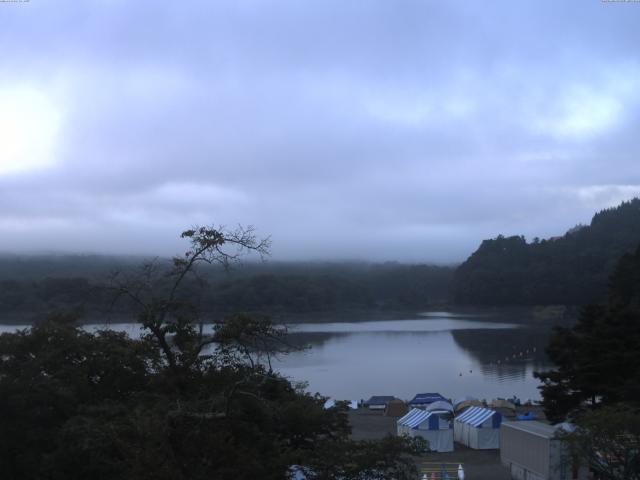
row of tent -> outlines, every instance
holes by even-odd
[[[424,407],[436,401],[447,401],[447,399],[438,393],[418,393],[407,404],[412,407]],[[373,396],[368,400],[362,403],[371,409],[383,409],[387,403],[393,400],[398,400],[393,396]]]
[[[500,427],[502,420],[502,415],[498,411],[487,408],[476,398],[468,396],[456,399],[452,404],[439,393],[420,393],[415,395],[413,399],[406,403],[392,396],[374,396],[363,404],[371,409],[384,409],[386,415],[400,417],[397,422],[397,435],[419,436],[428,441],[431,450],[442,452],[453,451],[454,441],[474,449],[498,449],[500,442]],[[408,406],[412,408],[407,414]]]
[[[455,400],[452,404],[439,393],[420,393],[415,395],[413,399],[406,403],[398,398],[391,396],[372,396],[369,400],[362,402],[364,406],[372,410],[385,410],[385,414],[390,407],[394,407],[391,409],[399,413],[404,407],[405,411],[400,414],[394,416],[402,416],[410,408],[425,408],[430,405],[434,404],[438,404],[442,406],[447,405],[451,411],[457,412],[472,406],[483,406],[482,402],[476,398],[469,396],[462,397]],[[515,406],[501,400],[494,400],[493,407],[502,407],[511,408],[515,411]],[[508,404],[497,403],[495,402],[502,402]]]
[[[397,421],[397,434],[413,437],[421,437],[428,441],[430,451],[449,452],[454,450],[454,441],[474,449],[498,449],[500,444],[500,427],[502,419],[501,413],[482,407],[470,407],[457,417],[452,418],[450,413],[439,410],[431,410],[413,409]]]
[[[497,411],[472,403],[473,399],[469,398],[457,399],[454,405],[450,403],[439,394],[418,394],[414,398],[413,409],[397,420],[397,434],[413,437],[419,436],[428,441],[430,450],[441,452],[449,452],[454,450],[454,441],[475,449],[499,449],[500,437],[500,427],[502,420],[502,415]],[[416,403],[422,408],[415,408]]]
[[[365,407],[374,410],[385,410],[388,405],[393,402],[407,405],[411,408],[423,408],[435,402],[444,402],[449,405],[453,405],[453,411],[457,412],[472,406],[484,406],[483,402],[476,398],[471,396],[465,396],[455,399],[452,404],[444,397],[438,393],[417,393],[413,399],[406,403],[393,396],[372,396],[369,400],[362,402]],[[504,408],[515,411],[517,406],[511,401],[503,399],[495,399],[491,402],[490,406],[494,408]]]

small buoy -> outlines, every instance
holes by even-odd
[[[462,376],[462,373],[460,371],[459,376]]]
[[[469,373],[472,373],[472,370],[469,370]]]

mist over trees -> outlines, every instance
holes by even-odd
[[[453,304],[460,305],[520,306],[563,305],[577,306],[605,300],[608,278],[619,258],[634,249],[640,241],[640,200],[634,199],[617,207],[597,212],[588,226],[576,226],[560,237],[528,242],[522,236],[503,237],[487,240],[459,267],[422,264],[347,262],[246,262],[228,272],[205,265],[201,269],[199,278],[185,281],[183,294],[213,316],[236,311],[262,312],[274,315],[290,315],[358,311],[407,311]],[[125,321],[131,306],[123,304],[111,307],[106,287],[113,272],[128,270],[145,261],[164,267],[170,263],[169,259],[144,259],[137,257],[114,257],[94,255],[46,255],[28,256],[0,255],[0,322],[28,323],[50,311],[74,311],[87,319]]]
[[[268,262],[264,263],[244,263],[227,272],[207,266],[201,267],[200,279],[205,282],[204,288],[193,279],[185,280],[184,295],[211,314],[222,314],[237,311],[259,311],[273,314],[288,313],[317,313],[354,310],[384,310],[422,308],[449,302],[450,284],[453,273],[453,267],[425,265],[350,263],[298,263]],[[47,312],[72,310],[84,314],[88,321],[92,318],[100,319],[108,315],[114,318],[126,317],[129,310],[124,304],[111,308],[108,290],[109,278],[113,271],[130,269],[144,260],[135,258],[90,256],[33,257],[0,256],[0,321],[28,321]],[[161,268],[169,263],[167,259],[158,259],[154,262]]]

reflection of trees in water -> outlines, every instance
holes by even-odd
[[[455,342],[480,364],[481,372],[486,376],[501,382],[524,379],[529,375],[531,370],[543,370],[548,368],[550,362],[546,357],[544,350],[549,340],[550,330],[543,328],[519,328],[515,329],[495,329],[491,330],[483,329],[455,330],[451,332]]]
[[[310,332],[298,332],[294,331],[287,334],[287,341],[293,346],[299,348],[310,348],[321,347],[330,341],[335,342],[347,341],[347,338],[356,335],[362,335],[377,336],[382,335],[391,340],[390,345],[395,345],[398,337],[406,339],[412,338],[415,342],[415,338],[447,334],[449,330],[427,331],[370,331],[364,330],[362,331],[350,331]]]
[[[351,332],[289,332],[286,339],[292,346],[302,349],[312,347],[310,348],[320,347],[330,341],[334,341],[338,338],[348,336],[352,334]]]

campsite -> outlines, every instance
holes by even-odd
[[[523,424],[523,429],[540,430],[553,433],[554,428],[546,423],[542,407],[536,404],[518,405],[507,399],[495,399],[484,406],[482,401],[469,396],[449,401],[442,394],[418,394],[407,401],[388,395],[374,396],[363,402],[355,409],[351,408],[348,414],[354,440],[378,440],[388,435],[411,434],[412,426],[421,428],[421,433],[426,433],[427,440],[435,440],[434,449],[414,458],[417,468],[430,479],[443,479],[442,472],[446,471],[451,480],[457,479],[458,466],[463,466],[465,480],[500,480],[534,478],[554,480],[553,471],[550,476],[547,458],[547,476],[536,471],[545,461],[540,455],[525,477],[526,466],[504,464],[519,455],[522,449],[531,449],[531,438],[520,439],[511,432]],[[501,445],[500,434],[504,431],[503,424],[509,427],[508,438],[510,443]],[[537,420],[518,420],[518,418],[534,418]],[[509,458],[502,458],[504,449]],[[451,420],[451,429],[447,423],[447,417]],[[386,399],[387,403],[385,407],[380,406]],[[537,435],[532,441],[538,441]]]

